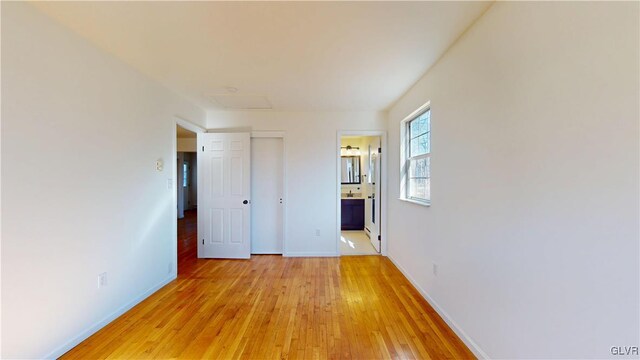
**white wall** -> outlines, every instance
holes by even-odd
[[[2,225],[2,358],[39,358],[58,355],[86,335],[145,294],[175,276],[175,261],[176,245],[173,230],[175,225],[174,188],[166,183],[173,174],[174,115],[204,125],[205,113],[101,51],[24,3],[2,2]],[[98,273],[108,272],[108,287],[98,290]],[[163,158],[166,166],[163,172],[155,172],[155,160]]]
[[[611,346],[638,345],[639,331],[639,96],[639,3],[501,3],[496,3],[389,112],[390,154],[389,255],[490,358],[608,358]],[[432,204],[430,208],[399,201],[399,123],[405,116],[430,99],[432,108]],[[432,272],[432,263],[440,265],[437,278]]]
[[[285,216],[286,226],[285,254],[292,256],[313,255],[322,255],[333,256],[337,255],[337,245],[336,232],[339,226],[336,222],[337,213],[337,167],[337,130],[383,130],[387,127],[384,114],[372,112],[286,112],[264,111],[230,111],[228,112],[209,112],[207,126],[212,131],[286,131],[285,150],[286,186],[285,190],[286,212]],[[320,236],[316,236],[316,229],[320,230]]]

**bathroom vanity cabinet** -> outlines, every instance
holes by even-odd
[[[356,199],[343,198],[341,201],[341,230],[364,230],[365,216],[365,200],[360,198]]]

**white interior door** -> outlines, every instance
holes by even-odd
[[[251,165],[250,133],[197,133],[197,158],[199,191],[198,192],[198,258],[250,258],[250,240],[251,218],[250,193]]]
[[[251,138],[251,195],[252,201],[251,206],[253,215],[251,219],[251,254],[283,254],[283,248],[283,138]]]
[[[372,201],[372,226],[370,230],[370,242],[379,254],[381,251],[381,243],[380,239],[381,233],[381,220],[381,186],[382,178],[380,169],[381,163],[381,158],[382,154],[377,151],[380,147],[380,141],[378,137],[373,162],[373,169],[372,173],[374,178],[374,195]]]

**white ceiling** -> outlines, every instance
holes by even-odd
[[[264,97],[276,110],[385,110],[415,83],[464,30],[490,6],[490,2],[107,2],[52,2],[33,3],[41,10],[135,68],[206,109],[220,109],[221,105],[209,99],[211,95],[228,93],[227,86],[239,89],[231,96]]]

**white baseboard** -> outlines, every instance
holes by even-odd
[[[389,254],[387,256],[392,262],[410,282],[419,292],[432,307],[443,319],[456,334],[474,354],[474,355],[480,359],[489,359],[489,357],[460,327],[442,307],[437,304],[434,299],[430,297],[427,293],[399,263]]]
[[[96,323],[87,328],[74,338],[51,352],[46,356],[42,357],[45,359],[57,359],[105,326],[126,312],[172,281],[176,279],[176,275],[174,274],[169,277],[158,284],[152,287],[131,301],[115,311]]]
[[[337,257],[340,255],[334,252],[287,252],[282,256],[287,257]]]

